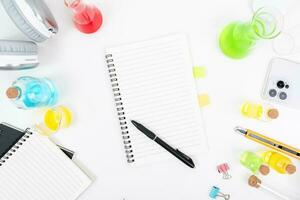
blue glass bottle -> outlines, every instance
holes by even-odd
[[[18,108],[25,109],[30,109],[42,107],[49,107],[55,105],[57,101],[58,97],[58,93],[57,89],[53,83],[53,82],[46,78],[37,78],[26,76],[17,79],[7,91],[6,93],[8,97],[13,101]]]

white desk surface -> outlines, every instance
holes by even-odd
[[[218,35],[222,27],[233,20],[249,20],[252,14],[248,1],[234,0],[221,1],[187,0],[183,1],[165,0],[102,0],[97,2],[104,14],[104,24],[101,31],[92,35],[85,35],[79,32],[73,27],[70,14],[61,0],[46,0],[57,19],[60,29],[57,36],[40,45],[40,66],[33,70],[14,72],[0,72],[0,121],[7,122],[23,128],[38,122],[42,119],[38,112],[18,110],[5,96],[5,90],[17,77],[25,75],[41,77],[48,77],[57,83],[61,92],[59,103],[70,107],[76,116],[71,128],[55,134],[55,140],[76,152],[78,160],[95,180],[89,189],[81,196],[79,200],[120,200],[124,198],[130,200],[163,200],[167,199],[178,200],[200,200],[207,199],[210,188],[214,185],[219,186],[223,192],[231,194],[233,200],[270,199],[275,198],[261,191],[250,188],[247,184],[247,177],[252,174],[239,163],[239,155],[245,150],[261,150],[265,148],[234,133],[233,127],[240,125],[256,130],[295,146],[299,146],[299,112],[280,107],[280,119],[267,123],[242,118],[239,113],[239,103],[244,100],[260,100],[260,93],[268,63],[275,55],[269,42],[261,42],[250,56],[242,60],[237,61],[226,58],[220,51],[217,43]],[[205,119],[210,149],[209,153],[195,158],[197,169],[191,169],[180,163],[176,159],[139,168],[131,168],[126,164],[107,71],[103,58],[105,47],[151,38],[177,32],[183,32],[189,36],[194,65],[207,66],[206,88],[212,100],[212,104],[203,110]],[[291,176],[278,174],[273,171],[264,180],[278,188],[286,188],[291,194],[300,182],[300,173]],[[1,28],[1,36],[12,39],[19,36],[9,24],[7,18],[1,16]],[[231,180],[223,180],[216,170],[216,165],[227,161],[230,165]],[[295,55],[287,58],[300,61],[299,56]],[[300,170],[299,161],[294,161]]]

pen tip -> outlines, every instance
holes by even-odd
[[[137,125],[137,122],[135,120],[131,120],[131,122],[133,125]]]
[[[234,128],[234,131],[240,134],[241,134],[245,135],[247,132],[248,131],[244,128],[238,126]]]

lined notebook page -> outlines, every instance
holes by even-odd
[[[192,67],[187,40],[185,36],[177,34],[170,36],[143,42],[131,44],[109,49],[106,54],[112,54],[113,62],[115,66],[119,86],[134,157],[135,163],[146,163],[166,158],[170,158],[170,154],[163,149],[140,132],[131,124],[130,120],[136,120],[151,130],[172,146],[181,150],[188,155],[192,155],[197,152],[201,152],[207,148],[206,139],[204,135],[203,122],[200,109],[198,105],[195,82],[193,78]]]
[[[19,200],[23,199],[30,200],[74,200],[90,185],[91,181],[81,170],[46,137],[42,137],[34,133],[0,168],[0,199],[7,200]]]

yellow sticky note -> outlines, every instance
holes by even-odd
[[[200,107],[204,107],[210,104],[210,98],[208,94],[200,94],[199,96],[198,94],[198,99],[199,105]]]
[[[195,66],[197,67],[193,67],[193,75],[195,79],[204,78],[205,78],[206,74],[206,68],[204,67],[199,67]]]

